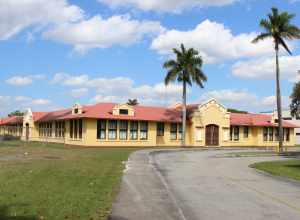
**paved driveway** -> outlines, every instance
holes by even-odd
[[[300,220],[300,184],[295,182],[269,176],[248,167],[252,163],[260,161],[283,159],[278,157],[254,158],[255,157],[233,158],[222,157],[223,154],[232,151],[165,151],[161,152],[139,151],[131,155],[127,168],[124,175],[121,190],[116,201],[113,206],[112,220],[118,220],[215,220],[219,219],[226,220],[275,220],[279,219],[290,220]]]

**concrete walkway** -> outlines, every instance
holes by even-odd
[[[148,150],[135,152],[131,155],[124,175],[120,192],[116,201],[113,206],[112,220],[211,220],[221,219],[226,220],[300,220],[300,184],[295,182],[269,176],[248,167],[251,163],[268,160],[283,159],[278,157],[254,157],[232,158],[222,157],[222,155],[231,151],[210,150],[206,151],[153,151]]]

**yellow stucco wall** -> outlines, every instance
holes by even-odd
[[[193,114],[191,118],[187,123],[186,136],[186,145],[192,147],[202,147],[206,146],[205,134],[207,125],[216,125],[219,129],[219,146],[224,147],[275,147],[279,143],[275,141],[263,141],[263,127],[249,127],[249,133],[248,138],[245,138],[243,131],[244,127],[240,126],[239,141],[230,140],[230,115],[225,107],[219,104],[214,100],[211,101],[199,106]],[[107,134],[105,140],[97,140],[97,119],[83,119],[82,139],[71,139],[69,134],[70,122],[65,120],[65,138],[55,138],[55,122],[52,122],[52,137],[39,137],[39,124],[33,122],[31,115],[25,115],[23,125],[23,138],[25,141],[26,125],[28,122],[30,129],[30,140],[35,141],[57,142],[69,145],[74,145],[100,147],[179,147],[181,144],[181,140],[179,140],[179,132],[177,135],[177,140],[171,140],[170,131],[171,123],[165,123],[164,130],[164,136],[157,136],[157,122],[148,122],[148,140],[140,140],[139,130],[138,133],[138,140],[129,140],[129,127],[128,130],[127,140],[119,140],[119,124],[117,130],[117,140],[109,140]],[[284,142],[284,146],[295,146],[295,134],[294,129],[290,129],[290,142]],[[105,129],[109,129],[107,125]],[[120,106],[123,108],[127,106]]]

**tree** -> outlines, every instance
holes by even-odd
[[[294,85],[292,93],[290,97],[291,98],[291,102],[290,106],[291,114],[294,118],[295,117],[299,118],[300,116],[300,82],[299,82]]]
[[[23,116],[24,114],[24,113],[18,110],[17,110],[15,111],[14,111],[8,114],[9,117],[16,116]]]
[[[260,25],[265,31],[257,36],[252,42],[255,43],[269,38],[273,39],[275,51],[276,65],[276,88],[277,106],[278,118],[279,136],[279,140],[278,151],[281,152],[283,148],[283,138],[282,117],[281,94],[280,83],[280,79],[279,56],[279,47],[282,46],[290,55],[292,54],[286,42],[284,41],[288,40],[299,39],[300,37],[300,32],[299,28],[291,23],[291,21],[295,16],[294,14],[290,14],[287,12],[281,12],[276,8],[272,8],[272,13],[268,14],[268,18],[260,20]]]
[[[237,113],[246,114],[249,112],[245,111],[231,108],[228,108],[227,111],[231,113]]]
[[[128,99],[128,100],[127,104],[133,106],[135,106],[139,104],[137,99]]]
[[[176,81],[182,83],[183,89],[182,100],[183,104],[182,111],[182,141],[181,143],[183,148],[185,145],[186,121],[186,90],[187,84],[191,86],[194,81],[200,88],[204,88],[203,82],[207,81],[207,76],[203,73],[202,69],[203,62],[202,58],[196,50],[192,48],[186,49],[182,43],[179,49],[174,48],[173,51],[176,56],[176,60],[172,59],[165,62],[163,66],[167,70],[167,74],[164,81],[166,86],[172,82]]]

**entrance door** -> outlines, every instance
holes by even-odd
[[[206,134],[205,136],[206,138],[206,146],[218,146],[219,144],[219,126],[215,125],[207,125],[206,128],[206,132],[205,130]]]
[[[26,141],[30,140],[29,139],[29,124],[26,124]]]

